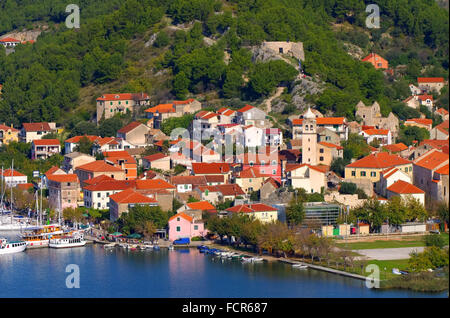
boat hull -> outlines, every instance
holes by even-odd
[[[26,244],[23,244],[23,245],[15,247],[1,248],[0,249],[0,255],[9,254],[17,253],[22,252],[27,248]]]
[[[50,242],[48,246],[51,248],[66,248],[81,247],[85,246],[86,242],[87,241],[81,241],[83,242],[75,243],[66,243],[68,244],[63,243],[57,244],[51,243]]]

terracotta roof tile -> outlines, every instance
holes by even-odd
[[[227,163],[192,163],[192,170],[194,174],[227,174],[230,170],[230,165]]]
[[[200,201],[198,202],[186,203],[186,204],[190,209],[195,210],[214,210],[215,208],[212,204],[207,201]]]
[[[385,152],[381,152],[379,153],[371,154],[352,163],[345,167],[352,168],[380,168],[382,169],[395,166],[400,165],[411,163],[411,161],[402,158],[396,155],[389,154]]]
[[[148,197],[133,190],[133,189],[130,188],[115,194],[109,196],[109,198],[117,203],[157,203],[156,199],[150,198]]]
[[[59,182],[71,182],[78,183],[78,176],[75,174],[50,174],[52,175],[48,175],[47,178],[52,181]]]
[[[26,132],[31,132],[46,131],[50,131],[51,129],[48,123],[46,122],[42,122],[38,123],[23,123],[23,127]]]
[[[93,172],[106,172],[123,171],[122,169],[118,168],[106,163],[106,162],[102,160],[98,160],[77,167],[75,170],[81,170]]]
[[[108,101],[123,100],[148,99],[149,95],[145,93],[122,93],[118,94],[105,94],[98,98],[97,97],[97,101]]]
[[[8,177],[12,177],[10,176],[17,177],[21,177],[26,176],[15,169],[13,171],[10,169],[5,169],[3,172],[3,176]],[[0,169],[0,173],[1,175],[1,171]]]
[[[391,152],[400,152],[404,150],[409,149],[407,148],[409,147],[402,143],[399,143],[395,144],[387,145],[383,146],[383,148]]]
[[[169,219],[169,223],[170,222],[178,217],[181,217],[185,219],[189,222],[192,223],[193,219],[193,218],[182,212],[180,213],[179,213],[173,216]]]
[[[435,172],[442,175],[449,175],[449,164],[446,165],[436,170]]]
[[[410,194],[425,193],[424,191],[413,185],[409,183],[402,180],[399,180],[387,188],[389,191],[400,194]]]
[[[259,203],[257,204],[249,204],[239,205],[226,209],[226,211],[238,213],[244,212],[245,213],[260,212],[277,211],[277,209],[265,204],[261,204]]]
[[[444,78],[442,77],[418,77],[417,81],[419,82],[417,83],[437,83],[444,82]]]
[[[55,145],[60,146],[60,141],[57,139],[35,139],[37,140],[33,140],[32,143],[37,146],[42,146],[46,145],[48,146]]]
[[[424,154],[416,160],[414,164],[416,165],[424,168],[430,170],[436,169],[438,167],[442,164],[449,161],[449,155],[439,151],[435,150],[430,150],[430,151]]]
[[[140,122],[136,121],[134,121],[123,127],[119,130],[116,132],[120,133],[125,134],[129,132],[142,125],[146,126]]]

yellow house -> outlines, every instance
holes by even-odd
[[[234,213],[242,213],[248,215],[252,218],[257,219],[262,223],[269,223],[274,222],[278,220],[278,213],[277,209],[272,207],[268,205],[257,203],[259,204],[251,204],[237,205],[232,207],[225,210],[231,214]]]
[[[8,126],[4,124],[0,124],[0,146],[1,144],[5,144],[7,145],[11,142],[18,142],[19,138],[18,136],[19,134],[19,130],[12,127],[14,125]]]
[[[373,183],[380,181],[380,175],[383,170],[394,167],[405,173],[412,178],[412,162],[397,155],[382,152],[369,155],[350,164],[345,167],[345,180],[351,182],[352,179],[369,179]]]
[[[269,175],[261,174],[258,169],[254,167],[247,168],[249,169],[241,171],[236,179],[235,183],[239,185],[246,193],[251,193],[251,192],[260,190],[265,180],[272,176]]]

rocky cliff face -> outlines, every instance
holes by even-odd
[[[39,29],[34,29],[32,30],[16,31],[5,34],[4,34],[1,38],[11,37],[21,41],[28,41],[32,40],[35,41],[38,37],[43,31],[43,30]],[[45,31],[46,27],[43,27]]]
[[[305,78],[303,74],[299,74],[293,85],[291,96],[292,94],[292,99],[291,103],[298,109],[303,112],[309,107],[315,106],[313,104],[305,100],[306,95],[315,95],[321,93],[324,89],[325,83],[316,78],[306,76]],[[286,102],[278,98],[272,101],[272,111],[281,112],[287,104]]]

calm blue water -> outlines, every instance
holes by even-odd
[[[447,297],[446,293],[438,294],[428,294],[403,291],[382,291],[365,288],[364,282],[313,270],[299,270],[278,262],[254,264],[242,264],[238,261],[222,261],[210,255],[199,254],[198,249],[149,251],[128,251],[118,248],[109,251],[98,245],[90,245],[86,247],[60,250],[52,249],[41,249],[27,250],[23,253],[0,256],[0,297],[158,297],[305,297]],[[78,264],[80,269],[80,289],[67,289],[65,283],[68,274],[65,269],[68,264]]]

